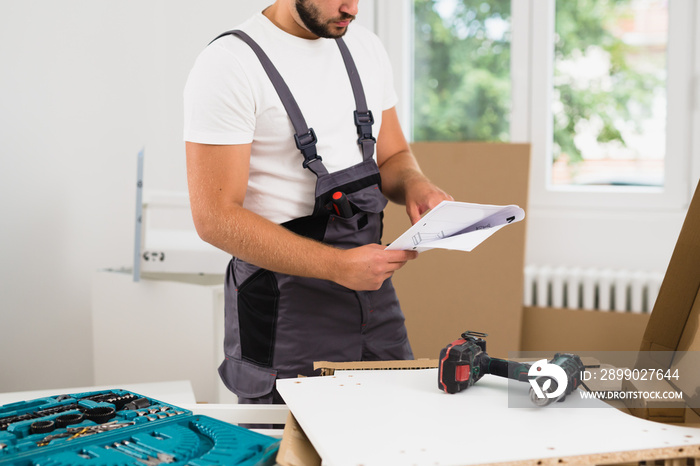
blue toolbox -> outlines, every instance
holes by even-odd
[[[124,390],[109,390],[52,396],[0,406],[0,465],[37,466],[83,465],[90,466],[136,466],[165,464],[202,466],[225,465],[265,466],[274,464],[279,443],[277,439],[205,416],[195,415],[187,410]]]

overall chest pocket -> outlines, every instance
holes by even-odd
[[[380,243],[383,226],[383,210],[388,202],[379,189],[379,185],[372,185],[351,193],[345,194],[353,214],[349,217],[338,215],[333,211],[329,216],[324,237],[324,241],[340,248],[346,249],[372,243]]]

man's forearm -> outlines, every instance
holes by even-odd
[[[218,221],[216,228],[210,228],[205,231],[198,231],[203,239],[213,245],[259,267],[285,274],[329,280],[354,290],[378,290],[385,280],[409,260],[418,256],[414,251],[386,251],[382,245],[371,244],[346,250],[342,250],[298,235],[240,206],[232,206],[225,212],[221,212],[211,221]]]
[[[411,183],[424,181],[429,182],[422,172],[416,160],[410,151],[402,151],[392,156],[380,166],[380,171],[382,182],[382,192],[391,201],[401,205],[405,205],[407,188]]]
[[[198,231],[203,240],[245,261],[270,270],[288,274],[336,281],[337,262],[341,251],[328,245],[298,235],[238,205],[229,205],[219,212],[211,213],[213,217],[209,219],[199,219],[198,225],[210,225],[206,227],[199,227]]]

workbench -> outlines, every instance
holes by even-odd
[[[666,425],[636,418],[595,399],[584,400],[574,391],[565,401],[542,408],[509,408],[509,383],[519,384],[519,389],[510,388],[510,396],[528,397],[529,384],[486,375],[467,390],[451,395],[438,390],[437,368],[416,370],[383,370],[337,371],[333,376],[278,380],[277,387],[292,413],[326,465],[383,465],[558,464],[607,464],[663,458],[700,457],[700,428]]]

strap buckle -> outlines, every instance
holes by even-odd
[[[355,125],[357,126],[374,125],[374,119],[371,110],[369,110],[366,112],[360,112],[355,109],[354,114]]]
[[[307,169],[310,164],[317,161],[322,161],[322,157],[318,155],[316,155],[312,158],[305,159],[302,165],[304,169]]]
[[[373,113],[369,110],[365,112],[360,112],[356,110],[354,112],[354,121],[357,128],[358,135],[359,137],[357,142],[361,145],[366,141],[371,141],[376,143],[376,139],[372,136],[372,126],[374,123]]]
[[[322,158],[316,152],[317,137],[313,129],[310,127],[308,133],[302,135],[294,134],[296,146],[301,152],[304,157],[304,161],[302,165],[305,170],[312,163],[316,161],[322,161]]]
[[[295,133],[294,136],[296,146],[299,150],[303,152],[315,146],[317,142],[317,138],[313,128],[309,128],[309,130],[306,134],[300,135]]]

